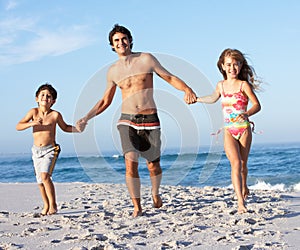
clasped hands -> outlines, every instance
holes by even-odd
[[[76,127],[78,131],[82,132],[84,131],[87,124],[87,121],[83,118],[79,119],[76,123]]]

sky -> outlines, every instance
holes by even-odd
[[[108,34],[116,23],[123,25],[131,31],[133,38],[133,51],[141,51],[153,53],[160,61],[164,67],[185,81],[200,96],[210,94],[222,77],[216,66],[219,55],[226,48],[236,48],[244,53],[260,78],[264,81],[263,90],[257,93],[263,109],[251,118],[255,123],[258,134],[254,135],[253,143],[300,143],[300,118],[298,108],[300,104],[300,83],[298,75],[300,64],[300,4],[299,0],[247,1],[189,0],[183,1],[159,0],[145,1],[134,0],[120,1],[96,1],[0,0],[0,69],[2,120],[1,127],[0,154],[29,152],[33,142],[31,129],[16,131],[15,127],[18,122],[31,108],[36,107],[35,92],[39,85],[49,81],[58,91],[58,98],[52,109],[60,111],[67,123],[73,124],[81,117],[102,97],[106,84],[105,79],[107,67],[117,59],[117,55],[112,51],[108,41]],[[183,101],[183,93],[173,88],[167,83],[155,77],[155,96],[162,125],[163,150],[174,147],[187,148],[196,148],[217,143],[220,138],[211,137],[211,133],[217,130],[222,121],[220,103],[209,105],[198,104],[186,105]],[[119,116],[121,100],[120,91],[117,91],[112,104],[104,113],[89,122],[87,130],[80,134],[67,134],[57,128],[57,142],[62,145],[62,153],[89,152],[120,151],[118,134],[115,124]]]

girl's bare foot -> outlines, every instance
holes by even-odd
[[[133,214],[131,215],[135,218],[136,217],[142,216],[143,212],[142,214],[142,210],[134,210]]]
[[[153,206],[154,208],[158,208],[162,207],[162,201],[160,195],[152,195],[153,202]]]
[[[248,187],[246,187],[246,188],[242,190],[242,192],[244,200],[246,200],[248,196],[250,193]]]
[[[238,207],[238,213],[241,214],[246,213],[247,212],[247,208],[245,207],[244,202],[239,202]]]

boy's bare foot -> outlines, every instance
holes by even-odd
[[[143,212],[142,214],[142,210],[134,210],[133,214],[131,215],[135,218],[136,217],[142,216]]]
[[[246,200],[248,196],[250,193],[248,187],[245,188],[245,190],[244,188],[242,192],[244,200]]]
[[[52,215],[57,213],[57,209],[49,209],[48,213],[46,214],[48,215]]]
[[[47,215],[48,213],[49,208],[48,207],[44,207],[41,212],[40,215],[43,216]]]
[[[162,201],[160,195],[152,195],[153,202],[153,206],[154,208],[158,208],[162,207]]]
[[[51,215],[56,214],[58,210],[56,205],[54,206],[49,208],[48,213],[46,214]]]
[[[242,202],[238,204],[238,213],[241,214],[246,213],[247,212],[247,208],[245,206],[243,202]]]

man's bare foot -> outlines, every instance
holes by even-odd
[[[160,195],[152,195],[153,202],[153,206],[154,208],[158,208],[162,207],[162,201]]]
[[[244,200],[246,200],[248,196],[250,193],[248,187],[245,188],[245,190],[244,188],[242,192]]]
[[[241,214],[246,213],[247,212],[247,208],[245,206],[243,202],[242,202],[238,204],[238,213]]]
[[[135,218],[136,217],[142,216],[143,212],[142,214],[142,210],[134,210],[133,214],[131,215]]]
[[[44,207],[41,212],[40,215],[43,216],[47,215],[48,213],[49,208],[48,207]]]

